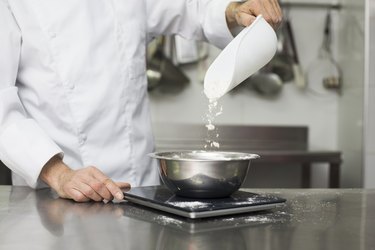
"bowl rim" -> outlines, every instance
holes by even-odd
[[[150,153],[147,155],[152,158],[165,160],[184,161],[204,162],[221,161],[246,161],[259,158],[261,157],[257,154],[243,152],[225,151],[203,150],[178,150],[174,151],[162,151]],[[176,158],[169,156],[163,155],[165,154],[182,153],[212,153],[217,153],[234,154],[243,155],[239,158],[234,158],[226,157],[215,159],[204,159]]]

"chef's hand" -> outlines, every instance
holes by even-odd
[[[61,198],[73,199],[78,202],[84,202],[92,200],[96,201],[111,200],[115,199],[119,200],[123,200],[123,193],[121,189],[130,189],[130,183],[118,182],[114,182],[100,171],[100,170],[92,166],[77,170],[70,169],[62,160],[59,156],[53,156],[43,168],[40,175],[40,178],[56,191]]]
[[[230,30],[238,26],[248,26],[255,20],[257,16],[261,14],[268,23],[275,29],[278,27],[282,20],[282,12],[278,2],[278,0],[248,0],[244,2],[233,2],[229,4],[226,10],[226,18],[228,26]]]

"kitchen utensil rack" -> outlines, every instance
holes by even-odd
[[[292,7],[305,8],[320,9],[324,8],[334,10],[340,10],[342,7],[342,5],[338,3],[322,3],[304,2],[280,2],[280,5],[283,7]]]

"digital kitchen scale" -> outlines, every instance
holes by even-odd
[[[134,203],[160,210],[166,212],[193,219],[234,214],[257,211],[271,209],[284,206],[286,200],[275,196],[267,195],[262,195],[254,193],[242,191],[237,191],[230,196],[225,198],[204,199],[188,198],[177,196],[164,186],[150,186],[146,187],[136,187],[125,193],[124,192],[125,199]]]

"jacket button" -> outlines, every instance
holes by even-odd
[[[57,34],[54,32],[49,32],[49,36],[52,40],[53,39],[57,37]]]
[[[87,136],[85,134],[81,134],[79,138],[79,142],[82,146],[84,144],[87,139]]]
[[[65,87],[71,90],[72,90],[76,87],[75,86],[74,84],[69,82],[65,82],[64,85]]]

